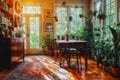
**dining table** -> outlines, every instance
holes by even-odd
[[[88,63],[88,58],[87,45],[88,42],[84,40],[56,40],[56,41],[60,48],[62,54],[62,48],[74,48],[79,47],[83,49],[84,58],[85,66],[86,70],[87,69]],[[60,64],[61,66],[61,63]]]

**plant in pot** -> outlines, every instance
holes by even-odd
[[[101,20],[101,19],[105,19],[107,17],[105,13],[103,12],[102,12],[98,14],[97,17],[97,18]]]
[[[71,36],[67,33],[65,35],[66,37],[66,41],[69,41],[69,36]]]
[[[109,26],[109,28],[112,34],[114,47],[114,52],[113,59],[112,68],[112,72],[114,76],[120,76],[120,63],[119,65],[120,59],[120,24],[114,24],[113,26]]]
[[[98,10],[94,10],[92,13],[94,17],[96,17],[97,11]]]
[[[10,37],[8,26],[7,26],[4,24],[0,24],[0,38],[6,38]]]
[[[51,35],[49,34],[48,34],[44,36],[43,37],[40,44],[41,44],[42,50],[43,51],[46,53],[48,53],[50,56],[53,55],[53,50],[52,39],[53,39]]]
[[[15,29],[15,33],[16,37],[23,37],[23,34],[25,34],[24,30],[22,29],[24,28],[19,28],[19,27]]]

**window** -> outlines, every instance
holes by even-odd
[[[97,14],[101,11],[102,7],[102,3],[103,2],[99,1],[95,3],[95,10],[97,10]],[[96,27],[100,27],[99,20],[96,18],[94,18],[95,21],[94,26]]]
[[[107,16],[106,21],[106,25],[110,25],[114,23],[115,19],[115,12],[114,14],[115,10],[115,0],[106,0],[106,7],[105,5],[106,9],[106,12]]]
[[[70,33],[74,33],[82,26],[83,22],[82,23],[82,18],[79,18],[79,15],[82,14],[82,7],[67,7],[69,6],[65,7],[59,7],[61,6],[57,7],[59,6],[56,7],[56,12],[55,12],[58,19],[58,22],[56,22],[55,33],[55,35],[65,35],[66,32]],[[71,22],[70,19],[69,21],[70,17],[72,17],[72,18]]]
[[[111,24],[115,23],[115,12],[114,14],[115,10],[115,0],[106,0],[106,4],[105,9],[106,7],[106,12],[107,18],[106,16],[106,21],[105,26],[106,24],[105,29],[105,33],[106,37],[109,37],[110,35],[110,31],[108,25],[113,25]]]
[[[120,5],[119,6],[119,24],[120,22]],[[118,1],[119,3],[120,4],[120,1]]]
[[[72,7],[71,9],[71,13],[72,19],[70,32],[72,33],[76,33],[74,32],[76,31],[81,27],[83,23],[82,24],[82,19],[80,18],[79,17],[80,14],[82,14],[82,8],[78,8]]]
[[[23,6],[23,11],[21,11],[25,14],[41,14],[41,7],[39,6]]]

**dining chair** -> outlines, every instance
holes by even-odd
[[[52,44],[53,42],[54,54],[54,58],[56,62],[58,58],[60,65],[61,67],[61,62],[66,59],[68,59],[67,56],[68,58],[67,49],[65,48],[60,49],[59,45],[57,44],[56,39],[53,39]],[[63,62],[63,64],[64,64],[64,63]]]
[[[79,71],[79,65],[83,66],[82,65],[81,59],[82,49],[79,45],[79,43],[73,43],[75,44],[71,44],[71,45],[68,49],[68,55],[69,53],[68,58],[68,64],[70,68],[71,60],[72,60],[74,55],[75,55],[76,59],[77,67]],[[71,58],[71,56],[72,56],[72,57]],[[81,66],[81,68],[82,68],[82,67]]]

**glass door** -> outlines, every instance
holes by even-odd
[[[25,16],[24,18],[23,16],[23,20],[24,26],[23,27],[25,31],[26,35],[25,36],[25,48],[26,54],[39,54],[40,52],[39,46],[40,38],[40,27],[39,29],[40,25],[40,17],[38,16]]]

